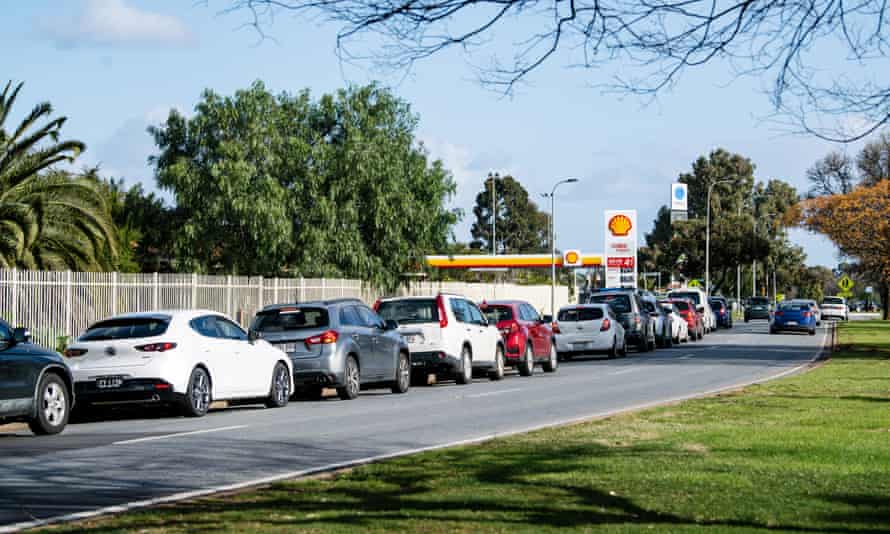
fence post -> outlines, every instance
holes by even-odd
[[[115,271],[112,275],[112,316],[117,315],[118,311],[118,273]]]
[[[192,273],[191,290],[191,294],[190,307],[193,309],[197,308],[197,301],[198,279],[198,273]]]
[[[226,314],[230,317],[232,317],[232,279],[231,275],[226,275]]]
[[[18,270],[14,267],[12,270],[12,308],[11,315],[12,327],[18,327],[18,320],[17,316],[18,312]]]
[[[158,274],[156,271],[153,275],[153,295],[152,293],[153,310],[158,310],[159,306],[159,281]]]
[[[73,290],[72,283],[72,273],[69,269],[66,273],[66,296],[65,319],[65,336],[73,337],[72,314],[72,294]]]
[[[322,278],[321,281],[321,298],[322,300],[327,299],[327,292],[326,294],[327,289],[326,278]]]
[[[263,306],[264,294],[264,278],[260,275],[258,285],[258,297],[257,310],[261,310]]]
[[[300,280],[299,297],[299,302],[304,302],[305,300],[305,279],[301,276],[299,280]]]
[[[279,303],[278,293],[278,289],[279,281],[278,277],[273,278],[273,299],[274,303]]]

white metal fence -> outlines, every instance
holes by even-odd
[[[0,270],[0,316],[15,326],[28,326],[36,343],[55,348],[62,338],[71,338],[81,333],[93,322],[120,313],[168,309],[202,308],[226,313],[245,326],[256,311],[266,305],[279,302],[293,302],[353,296],[371,304],[380,294],[362,281],[345,279],[288,279],[253,277],[207,276],[192,274],[139,274],[60,272]],[[499,298],[515,298],[529,301],[540,310],[549,310],[550,287],[546,286],[522,286],[510,284],[474,284],[450,282],[435,283],[416,283],[401,293],[416,295],[446,291],[461,294],[478,301]],[[568,303],[568,293],[566,287],[557,287],[557,307]]]

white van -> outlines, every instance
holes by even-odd
[[[668,298],[685,298],[690,300],[695,304],[696,308],[703,316],[704,327],[706,332],[711,332],[717,329],[717,324],[716,317],[710,305],[708,297],[705,291],[696,287],[686,287],[668,292]]]

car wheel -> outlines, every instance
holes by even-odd
[[[459,384],[464,385],[471,383],[473,378],[472,361],[469,348],[465,346],[462,350],[461,359],[461,367],[455,381]]]
[[[665,348],[672,348],[673,344],[673,338],[669,333],[664,336],[664,340],[663,344]]]
[[[496,352],[495,364],[495,368],[489,373],[489,378],[494,381],[503,379],[505,372],[505,367],[503,350],[499,345]]]
[[[279,362],[277,363],[273,372],[273,376],[270,390],[270,394],[265,404],[269,408],[280,408],[286,406],[289,400],[290,394],[290,378],[287,366]]]
[[[211,389],[209,376],[204,369],[198,367],[193,370],[189,380],[185,398],[182,405],[184,415],[188,417],[203,417],[207,412],[211,403]]]
[[[626,341],[626,337],[621,340],[622,342],[620,351],[620,355],[623,357],[627,357],[628,353]]]
[[[400,353],[398,359],[398,363],[396,371],[396,378],[390,391],[395,394],[403,394],[409,391],[411,379],[411,370],[410,359],[408,355],[404,353]]]
[[[521,376],[532,376],[534,371],[534,358],[532,350],[530,344],[526,342],[526,348],[524,356],[522,361],[519,366],[519,371]]]
[[[816,330],[815,329],[812,329],[808,331],[810,336],[815,336],[816,332]]]
[[[548,373],[552,373],[556,371],[558,367],[558,358],[556,349],[554,344],[551,343],[551,348],[548,361],[542,365],[544,372]]]
[[[68,390],[60,377],[54,373],[46,373],[41,379],[37,391],[37,412],[36,417],[29,421],[29,427],[34,434],[41,435],[57,434],[63,430],[67,424],[70,413],[70,403]]]
[[[618,353],[618,346],[617,337],[613,337],[613,343],[607,354],[607,358],[609,359],[613,359],[617,357]]]
[[[360,389],[360,371],[358,363],[354,356],[348,356],[344,368],[344,385],[337,388],[337,394],[341,400],[353,400],[358,396]]]

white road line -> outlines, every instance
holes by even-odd
[[[822,343],[809,361],[795,367],[776,374],[698,393],[660,400],[629,407],[586,415],[552,422],[534,425],[524,428],[441,444],[405,450],[312,468],[288,472],[238,483],[178,493],[161,497],[137,501],[80,512],[24,522],[0,527],[0,534],[35,528],[52,524],[82,520],[165,504],[251,488],[290,479],[294,479],[331,471],[353,467],[414,454],[458,446],[476,444],[496,439],[548,428],[580,423],[591,420],[707,396],[777,379],[797,372],[815,362],[825,350],[829,331],[827,328],[823,333]]]
[[[246,428],[249,425],[234,425],[236,426],[221,427],[217,428],[193,431],[170,434],[125,440],[114,442],[111,444],[116,445],[120,445],[145,442],[161,440],[194,435]]]
[[[522,391],[522,388],[514,388],[512,389],[501,390],[497,391],[470,395],[466,395],[465,398],[478,398],[491,396],[514,392]]]
[[[625,369],[609,373],[607,373],[608,376],[612,376],[624,374],[639,371],[644,369],[640,367],[632,367],[634,368]]]

